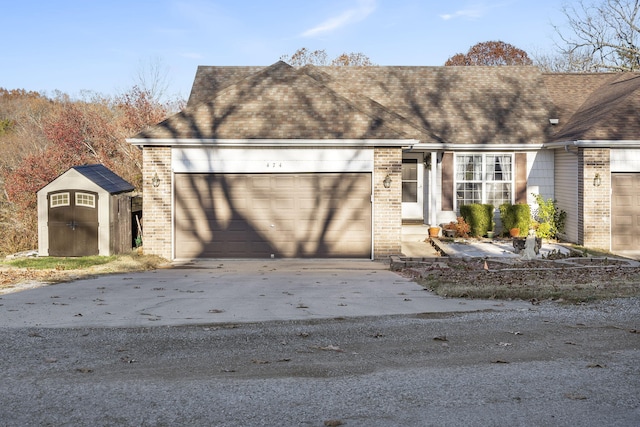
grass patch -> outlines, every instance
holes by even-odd
[[[74,270],[85,269],[98,265],[103,265],[117,260],[118,256],[86,256],[84,257],[34,257],[17,259],[3,262],[3,264],[18,268],[39,269]]]
[[[167,264],[167,260],[156,256],[140,254],[133,252],[129,254],[113,256],[97,256],[70,258],[54,257],[42,257],[17,259],[0,262],[0,290],[15,287],[22,283],[38,282],[47,283],[58,283],[71,281],[103,274],[124,273],[151,270]]]

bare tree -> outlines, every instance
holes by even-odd
[[[562,52],[558,54],[550,54],[542,53],[533,55],[534,59],[534,63],[541,71],[551,73],[581,73],[590,72],[594,69],[592,57],[583,53],[575,52]]]
[[[367,55],[358,52],[344,53],[329,62],[327,53],[324,49],[312,51],[303,47],[291,55],[284,55],[280,57],[280,60],[285,62],[294,67],[301,67],[306,65],[327,66],[370,66],[374,65]]]
[[[567,20],[567,30],[554,25],[555,30],[566,47],[561,48],[564,55],[571,55],[575,58],[591,58],[590,71],[640,71],[640,0],[603,0],[599,3],[586,3],[582,0],[575,5],[565,5],[562,10]]]
[[[163,62],[161,58],[156,56],[148,59],[146,62],[140,61],[138,69],[134,78],[134,85],[149,95],[151,99],[159,102],[163,102],[170,84],[169,79],[169,68]]]

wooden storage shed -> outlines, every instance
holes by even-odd
[[[132,185],[101,164],[95,164],[72,167],[37,192],[38,210],[38,251],[40,256],[67,256],[110,255],[129,252],[132,248],[132,236],[131,193],[134,189]]]

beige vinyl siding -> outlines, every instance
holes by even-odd
[[[564,210],[567,214],[564,233],[561,237],[570,242],[577,243],[578,241],[579,216],[578,207],[578,158],[575,154],[561,150],[557,150],[555,157],[555,170],[554,174],[555,188],[555,197],[559,209]]]

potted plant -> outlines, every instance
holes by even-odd
[[[492,220],[491,225],[490,229],[487,232],[487,236],[489,239],[493,239],[494,237],[495,222],[493,221]]]
[[[457,229],[456,222],[452,221],[451,222],[443,226],[443,234],[447,237],[451,238],[455,237],[457,232],[456,229]]]
[[[457,221],[452,221],[444,226],[444,232],[447,237],[458,237],[467,238],[471,230],[470,225],[466,222],[464,218],[460,216],[461,217],[457,217]]]

